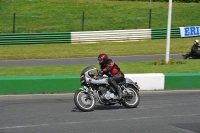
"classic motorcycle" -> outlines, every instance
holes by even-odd
[[[187,54],[182,54],[183,59],[200,59],[200,56],[198,56],[194,55],[189,52],[185,53]]]
[[[74,96],[74,102],[78,109],[85,112],[92,111],[95,107],[97,102],[102,105],[110,105],[121,104],[125,107],[130,108],[136,108],[140,102],[139,87],[137,83],[138,82],[133,82],[131,79],[127,78],[122,82],[121,81],[118,85],[119,87],[122,91],[122,99],[119,100],[117,94],[113,88],[108,84],[108,77],[104,75],[102,76],[101,76],[91,72],[97,68],[94,66],[88,66],[81,72],[80,79],[81,84],[83,87],[78,89],[75,93]]]

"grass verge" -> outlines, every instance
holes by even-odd
[[[117,63],[120,67],[122,71],[126,74],[143,73],[179,73],[196,72],[200,72],[199,70],[200,62],[199,60],[184,60],[185,63],[183,64],[175,64],[169,65],[171,64],[165,65],[154,65],[154,61],[131,62],[125,63]],[[42,66],[14,67],[0,67],[0,75],[3,76],[42,76],[55,75],[53,76],[60,75],[80,75],[81,71],[88,65],[67,65],[65,66]],[[99,68],[99,66],[100,65],[96,64],[96,67]]]

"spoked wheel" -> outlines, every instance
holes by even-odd
[[[82,90],[78,90],[75,94],[74,96],[74,100],[75,104],[79,110],[80,108],[80,110],[85,112],[92,111],[94,109],[96,102],[94,97],[88,94]]]
[[[128,108],[136,108],[138,105],[140,101],[140,96],[137,89],[131,86],[128,87],[129,91],[127,95],[126,95],[123,102],[122,101],[122,105]]]

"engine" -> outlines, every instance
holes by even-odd
[[[107,91],[107,90],[106,86],[99,86],[98,89],[100,91],[100,95],[104,95]]]
[[[104,100],[116,99],[118,98],[114,95],[115,94],[111,92],[105,87],[107,86],[99,86],[98,90],[99,88],[101,98],[106,99]]]
[[[112,93],[108,91],[107,90],[106,94],[104,94],[105,99],[108,100],[112,99],[116,99],[116,95],[115,97],[114,93]]]

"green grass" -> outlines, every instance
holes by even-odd
[[[199,69],[200,64],[199,60],[184,60],[185,64],[177,64],[169,65],[171,64],[165,65],[153,65],[154,61],[133,62],[125,63],[117,63],[120,67],[122,71],[126,74],[143,73],[169,73],[176,72],[174,73],[189,72],[200,72]],[[35,76],[58,75],[80,75],[81,71],[88,65],[67,65],[65,66],[46,66],[18,67],[0,67],[0,75],[3,76]],[[97,68],[99,68],[98,64],[95,64]]]
[[[107,30],[140,29],[144,29],[149,28],[149,16],[150,2],[126,1],[119,1],[97,0],[0,0],[0,33],[12,33],[13,29],[13,14],[16,13],[16,32],[20,33],[39,32],[55,32],[82,31],[82,14],[84,11],[85,15],[84,30],[88,31],[103,30]],[[200,8],[200,4],[194,3],[177,3],[173,2],[172,11],[172,27],[191,26],[199,25],[200,19],[198,9]],[[167,28],[168,10],[168,2],[152,2],[152,23],[151,28]]]

